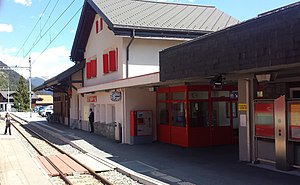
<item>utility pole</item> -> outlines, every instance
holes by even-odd
[[[7,92],[7,103],[8,101],[7,106],[6,110],[7,109],[6,111],[9,112],[9,106],[10,102],[9,97],[10,99],[9,95],[10,91],[9,93],[10,88],[9,90],[10,83],[9,82],[10,72],[8,69],[8,85],[7,89],[8,87]]]
[[[26,70],[28,69],[30,74],[29,81],[29,91],[30,95],[29,93],[30,103],[30,117],[32,117],[31,106],[32,102],[32,98],[31,93],[32,95],[31,88],[31,60],[29,57],[29,67],[25,67],[11,66],[0,66],[0,71],[8,71],[8,79],[7,96],[8,100],[7,101],[7,105],[6,109],[8,112],[9,108],[9,102],[10,104],[9,95],[10,91],[9,86],[10,88],[9,82],[10,72],[11,70],[22,69],[26,69]]]
[[[31,108],[32,104],[32,99],[31,84],[31,59],[29,56],[29,91],[30,105],[30,118],[32,118],[32,106]]]

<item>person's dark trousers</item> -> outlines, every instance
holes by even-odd
[[[9,135],[11,135],[11,129],[9,124],[8,126],[6,126],[4,135],[5,134],[7,133],[7,129],[9,131]]]
[[[90,122],[90,125],[91,131],[89,132],[93,133],[94,131],[94,127],[93,122]]]

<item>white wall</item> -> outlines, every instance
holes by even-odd
[[[129,48],[129,77],[137,76],[156,72],[159,72],[159,52],[162,50],[167,48],[178,44],[183,42],[185,41],[173,40],[151,39],[152,38],[147,39],[143,38],[135,38]],[[124,38],[123,53],[124,53],[123,58],[124,63],[123,64],[123,78],[127,77],[126,76],[126,48],[130,41],[130,38]]]
[[[121,37],[119,37],[115,36],[113,32],[108,29],[107,25],[103,20],[103,30],[96,34],[96,30],[95,25],[96,20],[100,20],[98,15],[96,15],[92,29],[87,43],[86,50],[84,56],[85,57],[87,62],[93,59],[97,59],[97,76],[96,78],[88,79],[87,81],[85,71],[84,74],[84,80],[85,86],[89,86],[107,82],[115,80],[122,78],[122,62],[119,60],[123,58],[122,48],[123,46],[123,41]],[[111,50],[115,50],[113,49],[118,48],[119,52],[118,53],[118,71],[103,75],[103,65],[102,56],[104,53],[108,53]]]
[[[82,118],[83,117],[85,121],[88,121],[88,116],[87,118],[89,110],[88,109],[91,107],[94,109],[95,122],[110,123],[115,121],[121,123],[122,121],[122,105],[121,101],[115,102],[111,101],[110,97],[111,93],[112,92],[97,92],[99,93],[89,94],[85,94],[84,96],[83,107],[88,110],[84,110],[82,114]],[[87,102],[87,100],[89,96],[97,96],[97,101],[95,102]],[[111,115],[111,107],[114,106],[115,110],[115,115]],[[113,116],[115,119],[114,121],[112,118]]]
[[[154,137],[153,135],[153,140],[156,140],[157,136],[156,130],[156,92],[149,92],[148,88],[126,88],[125,91],[125,102],[126,112],[124,116],[125,122],[122,126],[123,128],[123,141],[125,141],[125,143],[130,144],[130,111],[135,110],[152,110],[153,112],[153,131]]]

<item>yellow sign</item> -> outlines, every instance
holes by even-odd
[[[238,106],[238,111],[247,111],[247,104],[241,103],[239,103]]]

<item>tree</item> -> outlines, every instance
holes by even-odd
[[[14,97],[14,107],[18,110],[22,112],[29,110],[30,106],[30,100],[28,90],[28,86],[27,86],[25,78],[22,76],[20,76],[18,84]]]

